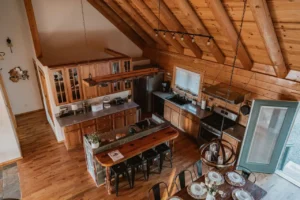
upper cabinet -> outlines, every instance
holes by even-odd
[[[96,69],[93,63],[88,65],[82,65],[81,68],[81,79],[85,79],[89,78],[89,75],[92,75],[90,76],[95,77],[96,75]],[[97,93],[97,86],[90,87],[84,84],[81,85],[83,85],[82,89],[83,91],[84,99],[89,99],[94,98],[98,96]]]
[[[58,68],[50,70],[50,79],[53,93],[56,105],[62,105],[66,103],[68,103],[68,97],[65,77],[65,73],[64,68]]]
[[[68,90],[69,100],[70,102],[74,102],[82,100],[83,98],[82,92],[80,75],[79,71],[79,67],[67,67],[65,68],[66,74],[66,81]]]
[[[118,60],[116,61],[112,61],[110,62],[111,66],[111,74],[117,74],[121,72],[121,70],[120,61]]]
[[[132,59],[127,59],[129,60],[122,60],[122,72],[128,72],[132,71],[131,60]]]

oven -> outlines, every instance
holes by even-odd
[[[207,142],[211,141],[211,140],[216,138],[220,138],[221,134],[217,131],[205,124],[206,123],[200,122],[201,125],[200,128],[198,136],[198,139],[203,142]]]

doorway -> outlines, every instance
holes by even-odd
[[[281,157],[279,164],[278,164],[276,173],[291,182],[300,187],[300,134],[300,112],[298,112],[298,113],[293,126],[287,142],[284,150]]]

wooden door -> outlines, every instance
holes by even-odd
[[[44,96],[43,101],[45,101],[46,107],[47,107],[46,111],[50,117],[50,118],[52,121],[53,124],[53,118],[52,113],[51,106],[49,98],[48,90],[47,88],[46,79],[44,73],[39,69],[38,68],[39,78],[40,76],[40,81],[42,89],[42,95]]]
[[[118,60],[116,61],[112,61],[110,62],[111,70],[111,74],[117,74],[121,72],[121,68],[120,61]]]
[[[171,108],[165,105],[164,108],[164,117],[167,121],[171,121]]]
[[[89,125],[89,126],[82,127],[81,131],[82,133],[82,135],[91,134],[95,133],[96,131],[96,126],[94,123],[93,125]]]
[[[109,115],[107,116],[105,116],[97,119],[97,130],[98,132],[103,133],[111,131],[112,127],[111,116]]]
[[[132,83],[133,85],[132,80],[124,80],[123,84],[124,83],[123,89],[124,87],[124,90],[132,90]]]
[[[123,86],[123,81],[115,81],[117,82],[113,82],[112,85],[112,92],[115,93],[125,90],[123,88],[124,84]]]
[[[50,79],[53,93],[56,105],[62,105],[68,103],[69,103],[68,95],[67,94],[66,79],[64,68],[56,68],[58,69],[53,69],[49,70],[50,72]]]
[[[125,127],[125,121],[124,116],[125,118],[124,112],[125,111],[113,114],[113,129],[117,129]]]
[[[82,137],[81,130],[79,129],[75,130],[74,130],[67,132],[65,132],[65,145],[67,149],[68,150],[76,148],[80,146],[82,146]]]
[[[74,102],[81,101],[83,98],[81,83],[81,80],[79,68],[80,67],[73,67],[67,67],[65,68],[66,74],[66,80],[68,93],[69,99],[70,102]]]
[[[127,115],[126,116],[126,126],[135,124],[136,122],[136,116],[137,118],[136,113],[132,113]]]
[[[102,76],[111,74],[110,62],[100,62],[95,64],[96,72],[96,76]],[[106,83],[99,85],[97,88],[98,96],[104,96],[109,94],[112,93],[111,88],[111,83]]]
[[[89,78],[90,73],[92,77],[95,77],[96,75],[96,69],[93,63],[88,65],[83,65],[80,67],[81,75],[81,79],[85,79]],[[82,89],[84,97],[84,99],[89,99],[94,98],[98,96],[97,93],[97,86],[90,87],[84,84],[83,85],[83,80],[82,83]]]
[[[11,106],[9,100],[7,92],[3,81],[1,71],[0,72],[0,90],[2,90],[5,102],[4,102],[6,106],[7,107],[12,121],[15,128],[16,130],[17,126],[16,119],[15,120],[15,115],[13,114]]]

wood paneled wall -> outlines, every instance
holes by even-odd
[[[238,68],[235,68],[233,72],[233,79],[232,84],[234,87],[243,89],[249,91],[251,94],[247,100],[260,99],[283,100],[300,101],[300,83],[295,81],[282,79],[272,76]],[[229,84],[232,70],[231,66],[216,63],[179,54],[162,51],[159,52],[154,49],[146,48],[144,52],[144,56],[149,58],[156,62],[157,61],[162,68],[172,75],[174,66],[179,66],[188,70],[204,72],[204,85],[214,85],[220,83]],[[233,105],[227,104],[227,108],[228,108],[238,113],[241,105]],[[210,102],[220,106],[225,106],[225,102],[215,99]],[[246,125],[247,121],[247,117],[241,116],[240,121],[241,124]]]

